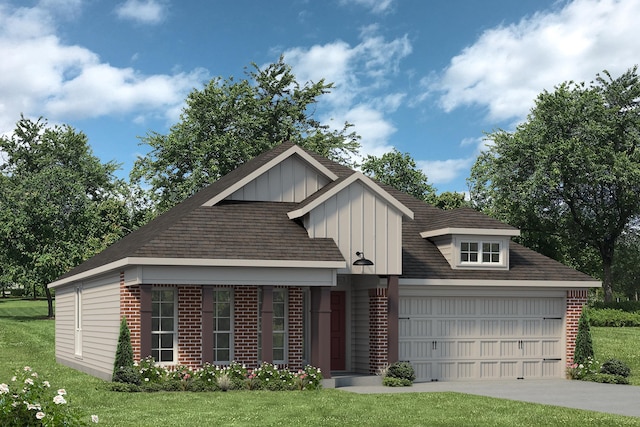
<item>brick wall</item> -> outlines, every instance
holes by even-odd
[[[301,288],[289,288],[288,336],[288,365],[291,370],[303,369],[303,347],[304,343],[303,338],[304,329],[303,318],[304,303],[303,296],[303,292]]]
[[[135,361],[136,360],[140,360],[140,288],[137,286],[125,286],[125,277],[124,272],[120,272],[120,318],[126,317],[129,330],[130,330],[131,342]]]
[[[200,367],[202,363],[202,291],[201,286],[180,286],[178,289],[178,364],[194,367]]]
[[[579,321],[583,306],[587,303],[587,289],[576,289],[567,291],[566,306],[566,359],[567,363],[572,363],[574,354]]]
[[[387,366],[387,348],[388,344],[387,337],[388,331],[387,308],[387,300],[386,289],[382,288],[369,289],[369,374],[376,374],[379,369]]]
[[[255,368],[257,363],[258,351],[258,286],[235,286],[234,292],[234,360],[251,368]]]

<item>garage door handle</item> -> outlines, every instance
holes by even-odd
[[[562,317],[543,317],[543,320],[562,320]]]
[[[563,359],[559,358],[543,358],[543,361],[560,361]]]

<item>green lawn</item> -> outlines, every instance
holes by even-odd
[[[323,390],[314,392],[140,393],[125,394],[108,391],[103,381],[54,363],[54,321],[45,319],[46,301],[0,300],[0,382],[8,382],[16,369],[29,365],[55,387],[67,389],[70,404],[89,414],[98,414],[102,426],[198,426],[202,425],[249,426],[274,426],[279,425],[312,426],[555,426],[636,426],[639,419],[613,415],[454,393],[427,393],[359,395],[337,390]],[[596,351],[606,357],[613,355],[628,362],[634,371],[640,372],[638,357],[632,350],[631,344],[637,345],[640,339],[640,328],[630,329],[594,328],[593,333]]]

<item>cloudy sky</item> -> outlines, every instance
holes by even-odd
[[[94,153],[105,161],[114,160],[122,164],[121,176],[127,176],[136,157],[146,151],[137,138],[151,132],[165,133],[178,119],[186,94],[217,76],[242,78],[245,67],[253,62],[262,65],[276,61],[282,53],[301,82],[325,79],[336,84],[335,90],[323,98],[315,114],[324,123],[352,122],[362,138],[363,154],[380,155],[394,147],[411,155],[439,191],[465,191],[470,168],[483,146],[483,134],[496,128],[511,129],[526,117],[537,94],[567,80],[590,81],[605,68],[616,76],[640,62],[640,0],[433,0],[231,0],[209,1],[181,0],[0,0],[0,133],[9,133],[22,114],[30,118],[45,117],[51,123],[66,123],[87,134]]]

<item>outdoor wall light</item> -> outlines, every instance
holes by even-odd
[[[355,266],[371,266],[375,264],[370,260],[365,258],[363,252],[359,251],[355,254],[360,258],[353,262],[354,267]]]

